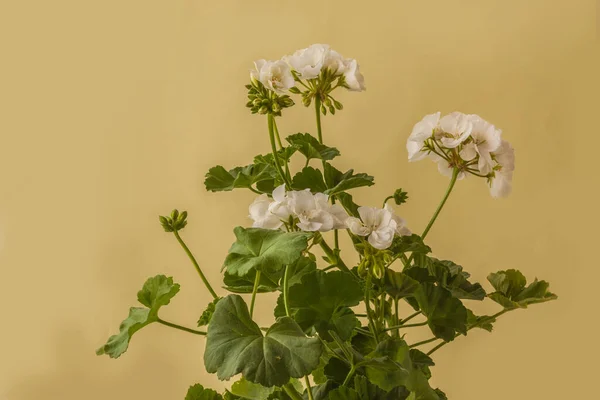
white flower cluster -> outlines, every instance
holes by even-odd
[[[440,111],[426,116],[414,126],[413,130],[407,141],[408,161],[418,161],[428,156],[438,164],[439,172],[450,177],[455,169],[459,171],[457,179],[462,179],[468,174],[487,178],[490,186],[490,190],[493,197],[504,197],[510,194],[515,163],[514,150],[510,144],[501,138],[502,131],[478,115],[456,112],[440,117]]]
[[[404,220],[395,214],[388,204],[382,209],[367,207],[359,207],[358,211],[361,218],[350,217],[341,205],[329,203],[329,196],[323,193],[312,194],[309,189],[298,191],[286,191],[284,184],[273,190],[272,199],[265,194],[260,195],[249,207],[249,216],[254,222],[252,227],[267,229],[279,229],[292,223],[302,231],[315,232],[325,232],[337,229],[349,229],[353,233],[359,236],[368,237],[369,244],[378,249],[387,249],[391,244],[395,236],[411,235]]]
[[[251,71],[251,79],[259,81],[267,88],[280,93],[287,91],[295,85],[294,71],[300,79],[317,79],[325,68],[335,76],[343,76],[348,89],[355,91],[361,91],[365,90],[364,78],[355,59],[345,58],[325,44],[313,44],[307,48],[296,51],[292,55],[284,56],[281,60],[269,61],[262,59],[255,62],[255,69]]]

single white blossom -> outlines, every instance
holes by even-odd
[[[272,193],[273,200],[269,206],[269,211],[278,217],[283,220],[287,220],[292,214],[291,210],[289,208],[289,199],[286,192],[285,188],[285,184],[283,184],[274,189]]]
[[[478,164],[478,168],[481,174],[486,175],[490,173],[494,165],[491,155],[491,153],[499,148],[501,141],[501,130],[497,129],[494,125],[483,119],[477,115],[470,115],[472,126],[471,137],[472,141],[465,145],[459,155],[466,161],[470,161],[479,155]]]
[[[441,143],[447,148],[456,148],[470,136],[473,126],[472,122],[468,115],[458,112],[453,112],[453,113],[446,115],[440,119],[439,123],[440,131],[435,133],[440,139]]]
[[[295,81],[289,66],[286,62],[280,60],[276,61],[269,61],[263,59],[255,61],[255,70],[251,70],[251,79],[260,81],[265,87],[277,92],[285,92],[295,85]]]
[[[368,236],[368,241],[373,247],[381,250],[386,249],[392,244],[396,230],[397,224],[393,217],[392,213],[388,210],[371,207],[359,207],[358,212],[361,218],[349,217],[346,222],[352,233],[361,236]]]
[[[339,75],[343,74],[346,70],[346,65],[344,57],[342,56],[336,51],[332,49],[329,49],[324,58],[323,67],[328,69],[334,73],[334,74]]]
[[[302,231],[317,231],[324,232],[332,230],[335,224],[334,218],[323,206],[323,202],[322,197],[313,195],[309,189],[301,191],[294,191],[288,192],[289,203],[289,208],[299,221],[297,225]],[[319,194],[325,196],[327,195]]]
[[[427,115],[413,127],[413,129],[407,141],[408,161],[417,161],[427,156],[427,151],[423,151],[425,141],[431,137],[438,126],[440,118],[440,112]]]
[[[296,51],[292,55],[286,56],[282,59],[286,62],[304,79],[312,79],[318,77],[327,59],[330,49],[328,45],[320,44],[313,44],[307,48]]]
[[[333,219],[333,225],[332,229],[347,229],[346,221],[349,216],[345,210],[341,205],[337,204],[330,204],[328,195],[321,193],[317,193],[314,195],[317,207],[318,208],[325,211],[331,215]]]
[[[412,235],[412,232],[408,228],[406,225],[406,220],[396,214],[392,207],[388,204],[386,203],[384,207],[384,209],[388,211],[392,214],[392,218],[396,223],[395,233],[399,236],[408,236]]]
[[[283,224],[280,218],[269,211],[271,201],[266,194],[262,194],[255,199],[253,203],[249,207],[249,216],[254,222],[252,226],[256,228],[271,229],[279,229]]]
[[[490,191],[492,196],[496,198],[501,197],[505,197],[509,195],[512,189],[512,183],[513,173],[515,166],[515,155],[514,148],[507,141],[502,140],[498,149],[492,153],[493,157],[497,163],[496,167],[494,169],[494,176],[491,181]]]
[[[362,91],[367,90],[364,81],[364,77],[360,71],[358,63],[355,59],[345,59],[344,62],[344,70],[343,74],[345,82],[348,86],[349,90],[354,91]]]

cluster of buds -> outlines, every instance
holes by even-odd
[[[384,250],[379,250],[369,245],[359,243],[354,246],[362,253],[362,258],[358,266],[358,272],[359,276],[364,277],[368,274],[377,279],[382,279],[385,273],[386,266],[392,263],[393,257],[390,251]]]
[[[290,89],[291,94],[292,93],[301,95],[303,105],[308,107],[312,104],[313,100],[318,98],[320,102],[320,112],[326,116],[328,110],[333,116],[337,110],[342,110],[343,106],[341,102],[337,101],[330,93],[338,87],[347,87],[344,76],[335,74],[331,69],[323,69],[318,78],[309,80],[304,83],[294,70],[293,73],[295,80],[306,88],[303,91],[296,86]]]
[[[159,216],[159,220],[165,232],[176,232],[183,229],[187,224],[187,215],[188,215],[187,211],[180,212],[176,209],[171,212],[170,216]]]
[[[246,104],[253,114],[271,114],[275,116],[281,116],[281,109],[293,106],[294,102],[289,95],[283,95],[267,89],[261,82],[255,79],[251,79],[251,84],[246,85],[249,100]]]

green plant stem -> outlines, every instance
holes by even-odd
[[[454,187],[458,177],[459,171],[456,167],[453,171],[452,177],[448,187],[444,196],[433,215],[427,226],[420,237],[424,240],[436,220],[445,204],[448,198]]]
[[[437,340],[439,340],[439,338],[435,337],[429,339],[415,343],[409,346],[411,348],[417,347],[421,345],[427,344]]]
[[[399,312],[399,299],[396,297],[394,297],[394,303],[395,319],[396,325],[400,325]],[[400,336],[399,332],[399,328],[398,326],[395,333],[396,337],[398,337]]]
[[[331,248],[325,241],[323,238],[320,243],[320,245],[327,257],[333,260],[337,259],[338,262],[337,262],[336,266],[341,270],[345,272],[350,272],[350,270],[340,258],[336,256],[334,252]]]
[[[278,128],[276,121],[273,118],[273,125],[276,136],[277,141],[280,148],[281,149],[283,149],[283,147]],[[289,167],[289,163],[287,159],[284,160],[285,164],[285,172],[287,177],[291,182],[291,177]]]
[[[292,383],[288,383],[283,386],[284,390],[288,396],[294,400],[304,400],[301,395],[295,388]]]
[[[256,274],[252,293],[250,309],[250,315],[252,318],[254,309],[257,292],[261,277],[261,271],[257,269]]]
[[[312,393],[312,389],[309,378],[310,377],[306,376],[304,378],[307,392],[309,400],[314,400],[313,394]]]
[[[402,325],[409,321],[415,317],[421,314],[422,313],[421,311],[417,311],[406,318],[400,321],[400,325]]]
[[[385,327],[385,300],[386,295],[384,291],[381,295],[380,300],[380,317],[381,325]]]
[[[367,275],[365,289],[365,302],[367,315],[369,322],[369,328],[374,337],[377,344],[379,343],[378,336],[374,322],[370,305],[370,294],[371,284],[372,280],[370,272]]]
[[[284,278],[283,285],[283,293],[284,305],[286,314],[288,317],[291,315],[289,307],[288,294],[289,271],[289,266],[285,266]]]
[[[268,120],[268,125],[269,135],[271,146],[272,152],[274,159],[275,166],[280,176],[288,189],[292,187],[288,180],[286,175],[282,169],[280,164],[279,164],[275,140],[275,130],[274,126],[275,122],[273,114],[268,114],[267,118]]]
[[[343,386],[347,386],[350,381],[350,380],[353,376],[356,370],[356,368],[353,364],[342,385]]]
[[[321,119],[321,100],[318,94],[315,97],[315,112],[317,128],[318,140],[322,145],[323,142],[322,134]]]
[[[418,327],[427,325],[428,323],[426,320],[425,322],[412,324],[399,325],[390,327],[383,330],[384,331],[388,331],[403,328]]]
[[[482,322],[492,321],[509,311],[513,311],[511,310],[505,309],[491,316],[486,320]],[[450,342],[442,342],[430,350],[427,354],[428,356],[432,354]],[[478,326],[472,326],[466,331],[468,331]],[[456,338],[460,335],[458,334],[454,337]]]
[[[173,328],[191,333],[198,335],[206,336],[207,334],[206,332],[200,331],[185,327],[166,321],[163,320],[159,318],[158,317],[157,322],[163,325]]]
[[[174,230],[173,233],[177,240],[188,256],[206,287],[212,295],[215,300],[218,296],[208,281],[201,269],[195,258],[185,243],[180,236],[177,230]]]
[[[383,207],[385,207],[386,204],[389,200],[394,198],[394,196],[388,196],[388,197],[384,199],[383,203]]]

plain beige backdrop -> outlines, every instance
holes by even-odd
[[[235,225],[248,225],[247,206],[254,196],[246,192],[212,194],[203,191],[203,176],[212,165],[232,166],[249,162],[254,154],[269,151],[265,118],[247,112],[244,86],[254,59],[274,59],[315,42],[328,43],[344,55],[358,59],[369,89],[363,93],[338,93],[346,108],[336,116],[323,118],[326,142],[342,150],[337,165],[374,174],[377,186],[354,192],[360,203],[374,205],[399,186],[408,190],[411,199],[400,211],[415,231],[422,230],[448,184],[430,161],[408,164],[404,144],[413,124],[425,114],[437,111],[478,113],[498,125],[517,150],[514,194],[506,200],[492,200],[482,180],[461,181],[428,239],[436,255],[458,261],[480,281],[492,270],[516,267],[533,277],[549,280],[560,300],[503,316],[492,335],[477,331],[437,352],[433,381],[454,400],[597,399],[598,349],[598,153],[598,59],[597,2],[584,0],[304,1],[101,0],[1,1],[0,6],[0,339],[0,400],[182,399],[189,385],[198,382],[221,389],[224,385],[203,371],[203,338],[155,325],[137,333],[128,352],[118,360],[95,356],[94,350],[116,331],[145,279],[159,272],[174,276],[182,290],[162,316],[191,327],[210,298],[174,238],[162,231],[156,218],[175,207],[189,210],[189,225],[183,233],[215,286]],[[283,134],[315,130],[312,112],[297,104],[279,122]],[[273,296],[259,297],[260,323],[270,323]],[[477,310],[497,310],[492,303]]]

